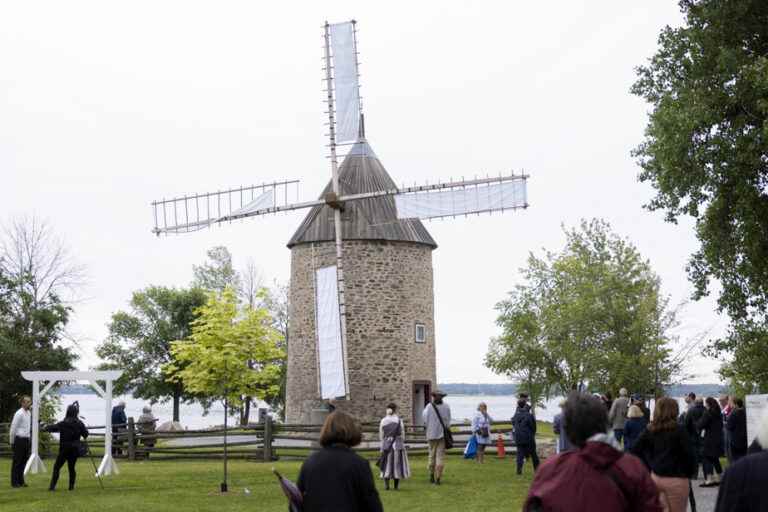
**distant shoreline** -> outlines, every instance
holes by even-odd
[[[478,396],[511,396],[517,393],[518,386],[514,384],[481,384],[459,383],[446,383],[437,385],[439,389],[451,395]],[[715,383],[708,384],[681,384],[665,388],[666,393],[671,396],[684,396],[693,391],[697,396],[715,396],[728,391],[724,385]],[[72,385],[63,385],[54,392],[60,395],[93,395],[98,394],[88,385],[76,384]]]

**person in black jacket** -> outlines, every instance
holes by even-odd
[[[768,452],[763,451],[742,458],[727,470],[722,480],[717,499],[715,512],[763,512],[768,510]]]
[[[513,428],[513,434],[517,452],[517,474],[521,476],[524,463],[526,458],[530,457],[535,471],[539,465],[539,459],[536,450],[535,438],[536,430],[536,421],[530,410],[525,399],[520,399],[518,402],[518,407],[511,421]]]
[[[698,466],[703,463],[703,447],[701,434],[697,426],[697,424],[704,414],[706,410],[703,404],[703,399],[697,396],[691,392],[693,403],[686,413],[685,418],[684,425],[687,432],[696,457],[697,465],[696,472],[691,476],[698,479]]]
[[[58,481],[61,469],[65,462],[67,463],[69,475],[69,491],[73,490],[75,485],[76,477],[75,465],[79,454],[79,448],[80,438],[88,438],[88,431],[84,424],[78,419],[79,409],[76,403],[67,407],[65,418],[64,420],[55,424],[44,427],[44,431],[49,432],[59,432],[59,452],[54,465],[52,476],[49,488],[50,491],[54,491]]]
[[[362,439],[362,431],[360,425],[349,415],[339,410],[330,414],[326,419],[320,433],[320,442],[322,449],[312,454],[302,465],[297,482],[298,487],[303,496],[303,512],[309,512],[382,512],[383,508],[374,481],[369,462],[352,451],[351,447],[358,445]]]
[[[727,419],[725,428],[728,432],[728,438],[730,445],[730,450],[733,463],[746,455],[748,447],[746,413],[743,400],[733,396],[730,398],[731,412]]]
[[[689,479],[697,468],[695,457],[687,431],[677,422],[679,407],[676,400],[668,397],[661,397],[656,403],[652,421],[633,446],[631,452],[642,460],[651,472],[651,477],[658,487],[662,500],[667,505],[669,512],[685,512],[689,493]]]
[[[705,401],[706,411],[696,425],[699,430],[704,432],[703,443],[703,465],[705,480],[699,487],[709,487],[719,485],[720,477],[722,473],[722,467],[720,463],[719,458],[724,455],[724,447],[723,424],[721,410],[717,400],[712,397],[707,397]]]

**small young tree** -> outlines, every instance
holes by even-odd
[[[171,351],[175,359],[164,366],[163,370],[170,380],[183,383],[184,387],[194,393],[225,401],[226,406],[241,407],[248,396],[264,400],[279,392],[280,378],[280,363],[286,355],[279,345],[282,337],[272,324],[272,318],[266,308],[238,307],[236,292],[228,286],[221,294],[210,293],[206,304],[199,309],[200,316],[192,323],[192,332],[187,339],[174,341]]]

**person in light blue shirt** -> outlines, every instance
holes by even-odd
[[[491,445],[491,429],[492,419],[487,412],[487,405],[482,401],[478,406],[477,411],[472,420],[472,424],[471,429],[477,441],[477,463],[484,463],[484,454],[486,446]]]
[[[553,431],[558,437],[556,449],[556,453],[561,453],[572,449],[572,445],[565,432],[564,417],[562,410],[565,404],[565,399],[558,404],[562,411],[554,416],[553,423]]]

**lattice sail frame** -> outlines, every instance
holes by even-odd
[[[152,203],[156,227],[152,231],[157,234],[178,234],[196,231],[216,225],[252,217],[274,214],[318,206],[326,204],[335,209],[343,207],[344,203],[386,196],[394,196],[399,219],[418,218],[422,220],[498,212],[528,208],[527,185],[528,174],[512,174],[503,176],[436,183],[342,196],[331,196],[315,200],[291,203],[287,201],[289,194],[286,187],[300,183],[295,180],[193,195],[159,201]],[[215,204],[214,214],[189,220],[190,212],[196,215],[204,198],[208,205]],[[232,197],[238,197],[241,192],[248,197],[252,192],[254,199],[246,203],[235,202],[236,209],[219,210],[221,204],[230,205]],[[264,202],[263,197],[275,199],[283,196],[283,201],[278,204]],[[179,218],[184,212],[184,221],[176,224],[167,222],[170,217]]]
[[[340,194],[337,148],[365,141],[365,129],[360,92],[356,21],[332,24],[326,23],[324,27],[324,78],[329,130],[329,161],[331,165],[332,193],[317,200],[291,203],[289,189],[295,185],[298,199],[298,181],[286,181],[152,202],[156,234],[177,234],[191,232],[240,219],[326,205],[333,209],[336,256],[335,272],[337,300],[332,306],[338,309],[338,332],[328,332],[329,352],[342,352],[343,383],[338,381],[338,367],[328,370],[330,386],[325,386],[319,376],[319,391],[323,399],[350,398],[346,335],[346,313],[341,214],[346,202],[394,195],[398,219],[431,219],[527,208],[527,175],[523,174],[445,182],[349,195]],[[318,366],[318,376],[322,375],[324,369]],[[321,301],[316,297],[316,310]]]

